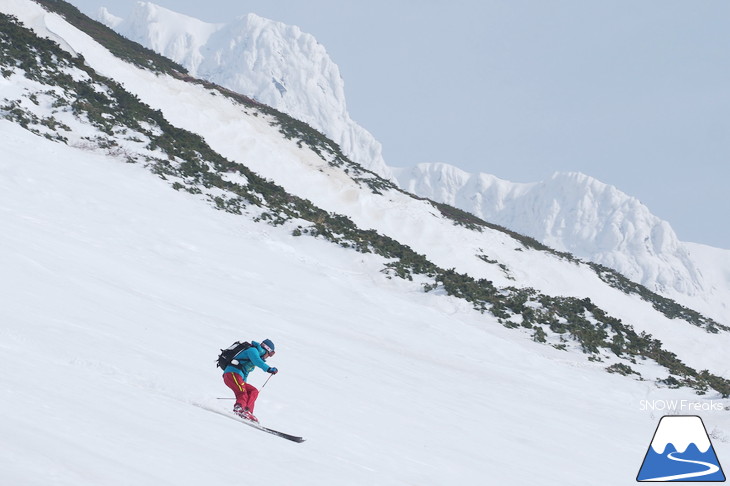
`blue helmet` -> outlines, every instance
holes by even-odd
[[[261,346],[266,352],[270,354],[274,354],[275,350],[275,346],[273,342],[269,339],[266,339],[261,342]]]

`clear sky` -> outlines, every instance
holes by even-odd
[[[470,172],[485,172],[514,182],[537,182],[557,171],[579,171],[612,185],[644,202],[654,214],[670,222],[680,239],[730,249],[730,78],[730,3],[726,0],[611,0],[367,0],[158,0],[152,3],[210,22],[224,22],[249,12],[299,27],[323,44],[343,75],[350,116],[382,142],[386,164],[400,167],[425,162],[446,162]],[[136,0],[69,0],[92,17],[104,5],[115,15],[126,16]]]

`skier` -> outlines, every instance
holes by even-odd
[[[236,400],[234,407],[234,413],[245,419],[257,422],[259,421],[253,414],[255,403],[259,393],[258,389],[247,383],[248,374],[257,367],[273,375],[279,372],[277,368],[268,366],[265,361],[275,354],[275,345],[270,339],[265,339],[260,343],[252,341],[250,347],[238,353],[230,364],[225,368],[223,376],[224,383],[233,390]]]

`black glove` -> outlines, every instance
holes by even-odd
[[[277,374],[278,373],[278,369],[275,367],[269,367],[267,371],[269,373],[273,375]]]

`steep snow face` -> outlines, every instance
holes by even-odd
[[[32,17],[19,7],[12,11],[39,32],[59,38],[70,51],[82,53],[86,61],[103,75],[113,78],[154,109],[159,109],[172,124],[201,135],[212,148],[229,160],[243,164],[259,175],[274,181],[289,192],[310,201],[322,209],[345,215],[361,228],[371,228],[408,246],[442,268],[451,268],[474,277],[487,279],[497,286],[528,287],[549,295],[587,297],[619,319],[655,336],[672,349],[676,345],[688,349],[688,340],[674,333],[675,323],[665,316],[657,316],[650,303],[643,302],[635,308],[630,302],[635,298],[607,286],[591,269],[584,265],[565,265],[563,259],[529,248],[500,231],[477,232],[463,226],[455,226],[452,220],[442,217],[430,204],[394,190],[376,194],[367,190],[346,171],[331,164],[314,151],[300,147],[296,141],[283,138],[268,116],[254,116],[223,96],[215,96],[204,87],[129,66],[53,15]],[[688,350],[687,364],[703,369],[714,368],[702,361],[709,353],[694,354]],[[712,346],[720,346],[723,341],[715,339]],[[691,332],[705,333],[697,327]],[[535,272],[538,265],[546,270]]]
[[[730,294],[730,250],[716,248],[705,245],[693,243],[684,243],[685,247],[689,250],[690,256],[700,269],[705,280],[708,284],[706,291],[702,296],[705,302],[712,303],[716,314],[720,316],[730,316],[730,299],[727,298]],[[702,307],[697,304],[697,308]]]
[[[10,121],[0,121],[0,229],[0,288],[5,299],[0,307],[0,394],[0,412],[13,420],[0,421],[0,482],[4,484],[114,485],[217,484],[230,480],[231,463],[265,464],[268,485],[479,484],[486,478],[497,484],[585,484],[585,477],[600,484],[632,484],[641,453],[657,419],[639,406],[642,400],[681,400],[708,403],[689,389],[656,389],[652,380],[666,374],[649,359],[635,363],[647,382],[605,373],[606,363],[537,343],[463,301],[437,292],[424,293],[419,283],[384,276],[382,256],[357,253],[316,238],[292,236],[291,227],[263,225],[247,218],[211,209],[200,197],[173,189],[139,165],[33,135]],[[283,137],[264,117],[247,114],[239,106],[196,85],[128,66],[60,19],[29,0],[3,0],[1,11],[12,13],[44,35],[52,36],[178,122],[199,129],[211,143],[302,193],[389,232],[454,266],[476,268],[474,250],[477,243],[514,270],[508,284],[542,284],[560,294],[575,288],[619,311],[618,318],[633,319],[700,365],[727,373],[727,333],[712,335],[692,326],[675,325],[638,299],[608,288],[581,266],[517,246],[516,242],[496,231],[470,232],[428,215],[434,208],[394,191],[381,197],[362,190],[325,162]],[[229,409],[229,394],[212,362],[219,348],[235,340],[273,338],[279,351],[273,362],[281,371],[259,396],[256,413],[267,424],[308,438],[299,446],[239,425],[195,405]],[[14,70],[0,79],[0,98],[40,93],[31,104],[41,117],[65,115],[44,104],[46,87]],[[729,417],[717,412],[709,415],[717,437],[727,437]],[[47,381],[53,372],[53,394],[38,396],[38,385]],[[260,370],[251,379],[259,388],[266,378]],[[724,440],[717,449],[721,457],[730,452]],[[27,360],[29,349],[48,359]],[[459,261],[465,247],[472,256]]]
[[[687,389],[670,390],[603,372],[604,363],[587,363],[574,355],[516,337],[514,332],[451,298],[416,291],[417,284],[386,279],[374,254],[353,258],[350,251],[211,209],[189,194],[174,191],[140,167],[44,139],[0,119],[0,192],[0,228],[0,287],[5,298],[0,309],[0,393],[0,413],[13,419],[0,421],[0,483],[11,485],[197,485],[230,483],[232,464],[266,464],[268,485],[405,485],[482,484],[485,477],[499,484],[560,486],[593,480],[601,484],[629,484],[656,420],[651,414],[638,411],[641,399],[703,400]],[[291,444],[194,406],[199,403],[223,411],[230,409],[230,394],[213,364],[218,349],[237,339],[274,339],[279,353],[269,362],[280,370],[258,397],[256,413],[266,425],[307,437],[306,444]],[[730,419],[717,412],[708,421],[721,433],[730,430]],[[40,397],[37,384],[47,382],[52,368],[54,392]],[[260,388],[266,376],[260,370],[251,374],[251,383]],[[29,349],[49,359],[27,360]],[[719,442],[718,454],[727,457],[730,447]],[[619,433],[624,448],[607,440]],[[444,351],[446,342],[459,342],[458,349]]]
[[[102,8],[100,20],[124,35],[184,65],[192,74],[253,97],[310,124],[333,139],[351,159],[421,196],[447,203],[473,213],[487,220],[533,237],[549,246],[610,267],[655,291],[723,320],[730,320],[730,311],[715,312],[717,298],[707,292],[718,285],[706,282],[684,244],[678,240],[670,225],[651,214],[643,204],[614,188],[582,174],[557,174],[547,181],[531,184],[511,183],[486,174],[470,174],[445,164],[423,164],[410,169],[394,169],[386,166],[381,154],[381,146],[369,133],[352,121],[347,113],[343,82],[337,67],[314,37],[299,29],[250,14],[225,24],[210,24],[163,8],[148,2],[140,2],[129,18],[121,20]]]
[[[470,174],[447,164],[422,164],[413,168],[394,170],[402,188],[429,198],[450,204],[475,214],[489,221],[530,236],[558,250],[572,253],[579,257],[603,264],[662,294],[696,296],[707,290],[706,282],[685,245],[679,240],[669,224],[653,215],[640,201],[623,193],[616,188],[581,173],[556,173],[549,180],[538,183],[525,184],[513,183],[485,174]]]
[[[180,15],[150,3],[138,2],[135,8],[128,19],[117,17],[104,8],[99,10],[99,20],[112,28],[124,31],[123,35],[165,55],[195,73],[204,59],[201,50],[216,31],[222,28],[222,24],[209,24],[194,18]]]
[[[372,135],[352,120],[347,111],[343,81],[338,68],[315,38],[296,27],[262,18],[254,14],[245,15],[227,23],[211,24],[168,10],[148,2],[139,2],[129,18],[123,19],[113,16],[106,8],[100,11],[99,20],[123,35],[177,62],[187,68],[193,76],[202,78],[251,97],[307,123],[328,136],[340,146],[343,152],[354,161],[388,179],[393,176],[383,160],[381,146]]]

